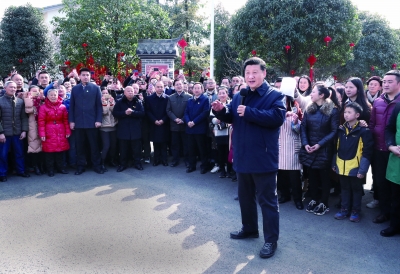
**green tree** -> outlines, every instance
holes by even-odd
[[[199,0],[167,0],[162,6],[166,12],[167,12],[172,23],[168,31],[171,38],[178,37],[183,35],[189,46],[185,49],[187,61],[183,69],[189,74],[189,79],[198,79],[199,71],[209,66],[205,60],[209,58],[209,52],[204,45],[204,40],[209,38],[210,32],[207,23],[207,19],[200,11],[203,6]],[[181,63],[181,59],[177,58],[175,62],[175,68],[182,68]]]
[[[357,42],[361,34],[361,25],[357,17],[356,9],[349,0],[327,0],[323,1],[317,0],[282,0],[278,1],[260,0],[249,0],[245,6],[232,19],[232,38],[240,57],[244,59],[251,56],[251,50],[256,50],[258,56],[266,60],[269,65],[285,74],[289,74],[292,69],[298,73],[304,73],[309,71],[308,57],[313,54],[317,57],[316,74],[319,78],[330,74],[339,66],[343,64],[351,57],[349,45],[350,42]],[[323,39],[327,36],[332,38],[327,48]],[[291,47],[287,54],[285,48],[286,44]]]
[[[355,76],[366,79],[374,75],[382,75],[386,72],[391,69],[393,64],[397,64],[400,60],[399,37],[399,32],[390,28],[388,22],[382,17],[376,14],[371,14],[367,12],[359,12],[359,18],[362,23],[362,37],[354,47],[353,52],[353,58],[337,70],[337,74],[340,80],[343,80],[351,76]]]
[[[123,62],[135,64],[138,60],[136,54],[138,39],[150,38],[155,39],[168,38],[168,30],[170,22],[165,11],[158,5],[151,2],[135,0],[63,0],[64,7],[62,10],[66,15],[65,19],[61,17],[55,18],[53,23],[55,27],[54,33],[60,36],[61,51],[58,58],[61,63],[68,59],[73,66],[85,61],[91,54],[95,62],[105,66],[115,74],[121,70],[117,63]],[[87,47],[82,47],[85,42]],[[119,53],[125,53],[120,57]]]
[[[215,70],[215,75],[219,82],[224,76],[230,76],[230,77],[241,74],[241,60],[237,59],[239,57],[237,53],[233,48],[233,44],[230,38],[232,29],[230,25],[231,17],[229,13],[223,8],[221,4],[218,4],[215,9],[215,27],[214,29],[215,33],[214,54],[216,63]]]
[[[40,10],[28,4],[24,6],[11,6],[6,10],[0,26],[0,50],[1,54],[0,71],[1,75],[7,75],[15,68],[21,75],[27,78],[33,77],[36,71],[44,64],[51,67],[53,64],[51,59],[52,55],[52,45],[49,39],[47,28],[44,23],[42,14]]]

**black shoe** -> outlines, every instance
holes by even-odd
[[[38,166],[34,166],[34,173],[37,175],[42,175],[42,174]]]
[[[295,201],[295,205],[297,209],[302,210],[304,209],[304,205],[303,205],[302,201],[297,201],[296,203]]]
[[[175,161],[177,162],[172,162],[170,166],[173,167],[175,167],[179,165],[179,162]]]
[[[134,167],[138,170],[143,170],[143,168],[141,164],[139,163],[140,164],[135,164]]]
[[[200,173],[203,174],[207,173],[207,169],[203,168],[202,167]]]
[[[230,238],[235,239],[255,238],[259,238],[259,233],[258,231],[252,232],[246,232],[241,229],[242,230],[231,232],[230,234]]]
[[[68,174],[69,172],[64,169],[60,169],[56,171],[59,173],[64,174]]]
[[[77,175],[81,175],[84,171],[85,173],[85,169],[83,168],[79,168],[78,166],[78,168],[74,174]]]
[[[227,173],[225,171],[221,171],[219,177],[220,178],[226,178],[227,177]]]
[[[30,177],[30,175],[26,173],[17,173],[17,176],[26,178]]]
[[[197,169],[195,168],[190,167],[186,169],[186,173],[190,173],[195,171]]]
[[[108,165],[112,167],[117,167],[118,166],[116,162],[112,159],[113,160],[109,161]]]
[[[121,172],[127,169],[127,166],[120,166],[117,168],[117,172]]]
[[[400,229],[397,229],[391,226],[385,229],[380,232],[380,235],[384,237],[391,237],[397,234],[400,234]]]
[[[162,165],[164,166],[168,166],[168,164],[169,166],[168,161],[162,161]]]
[[[231,177],[232,178],[232,182],[236,182],[237,180],[237,176],[236,172],[234,172]]]
[[[6,182],[7,181],[7,177],[5,176],[0,176],[0,182]]]
[[[185,167],[188,168],[189,168],[190,165],[189,162],[185,161]]]
[[[290,201],[290,198],[288,198],[283,196],[278,199],[279,204],[282,204],[288,201]]]
[[[390,219],[387,215],[383,214],[381,214],[377,216],[373,221],[373,223],[383,223],[390,220]]]
[[[54,172],[53,171],[49,171],[48,174],[49,177],[54,177]]]
[[[261,250],[259,254],[261,258],[269,258],[273,256],[274,255],[277,248],[277,244],[276,242],[274,243],[265,243]]]
[[[154,160],[153,162],[153,166],[158,166],[161,162],[158,160]]]

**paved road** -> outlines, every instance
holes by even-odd
[[[400,273],[400,237],[384,238],[378,234],[381,229],[386,228],[387,224],[374,224],[370,221],[379,211],[365,208],[365,203],[373,199],[368,191],[364,198],[362,219],[360,223],[352,223],[347,220],[338,221],[333,218],[335,209],[325,216],[317,216],[296,209],[292,203],[286,203],[280,206],[280,223],[281,233],[277,252],[272,259],[259,259],[258,253],[263,243],[263,238],[239,241],[229,239],[229,232],[240,228],[240,215],[238,202],[233,200],[237,185],[229,179],[221,179],[214,174],[201,175],[198,171],[187,176],[182,165],[176,168],[145,165],[145,171],[129,169],[121,173],[111,170],[103,176],[89,171],[80,176],[56,174],[52,179],[45,175],[28,178],[10,177],[8,182],[0,184],[0,273]],[[337,201],[331,198],[331,206]]]

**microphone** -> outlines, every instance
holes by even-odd
[[[240,92],[241,100],[240,105],[243,105],[245,97],[248,95],[249,90],[245,88],[241,89]]]

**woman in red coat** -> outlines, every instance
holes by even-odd
[[[54,164],[56,164],[57,170],[60,173],[65,174],[69,173],[63,168],[63,153],[69,149],[68,139],[71,133],[68,121],[68,114],[66,108],[62,103],[62,99],[58,95],[58,91],[54,89],[48,91],[44,105],[41,106],[38,119],[38,129],[42,142],[42,149],[45,154],[45,158],[47,170],[50,177],[54,177]]]

